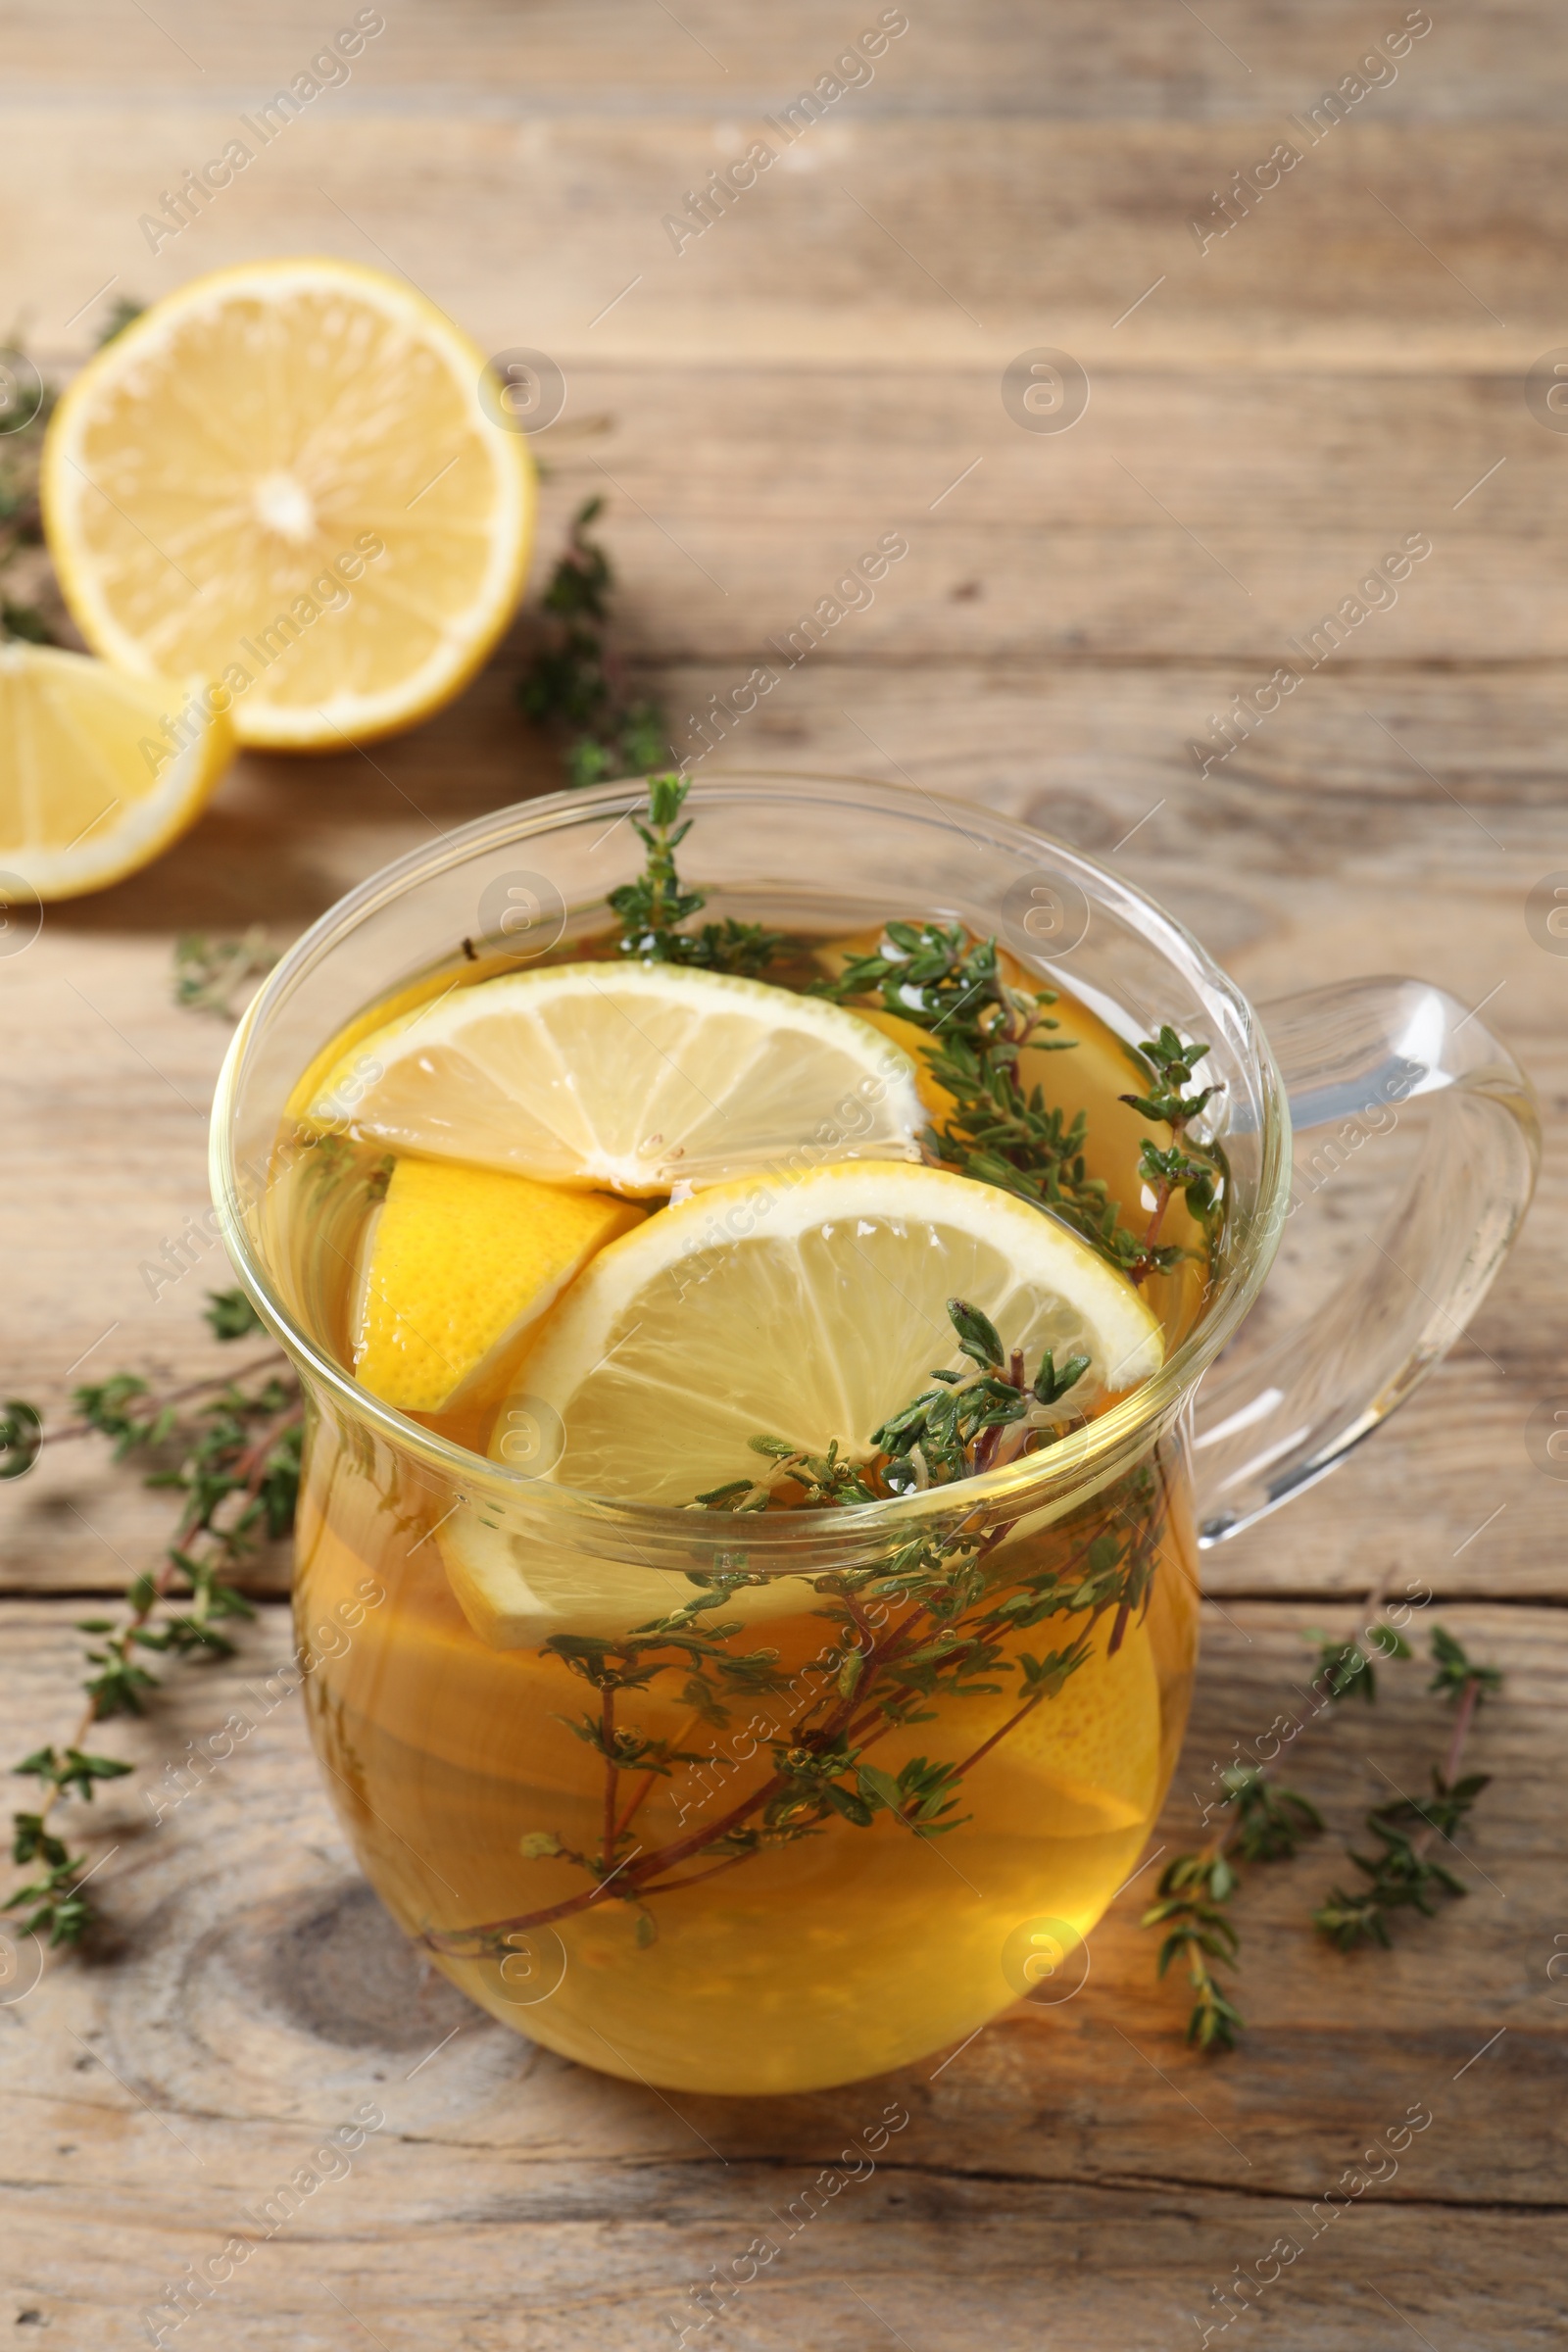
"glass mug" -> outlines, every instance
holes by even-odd
[[[1331,984],[1255,1009],[1182,926],[1112,871],[985,809],[861,780],[718,774],[694,788],[682,877],[709,892],[708,913],[842,938],[896,918],[958,920],[1078,1002],[1112,1040],[1136,1041],[1162,1022],[1208,1044],[1209,1125],[1226,1162],[1226,1217],[1198,1307],[1155,1376],[1056,1445],[964,1483],[851,1509],[732,1516],[606,1500],[550,1482],[548,1433],[520,1428],[492,1461],[361,1390],[330,1338],[322,1268],[344,1252],[320,1154],[289,1122],[303,1075],[361,1008],[435,996],[472,972],[476,939],[521,964],[607,925],[605,894],[638,870],[640,784],[559,795],[487,816],[386,868],[330,909],[272,971],[238,1027],[215,1102],[211,1172],[228,1248],[251,1299],[298,1367],[309,1410],[297,1538],[296,1624],[310,1725],[330,1794],[368,1877],[402,1927],[486,2010],[550,2047],[602,2070],[672,2088],[743,2093],[807,2090],[878,2073],[962,2039],[1019,1997],[1062,1999],[1084,1980],[1088,1932],[1139,1860],[1180,1748],[1197,1650],[1198,1554],[1316,1480],[1388,1414],[1452,1343],[1497,1269],[1530,1199],[1538,1142],[1529,1082],[1481,1021],[1435,985],[1392,978]],[[1295,1322],[1208,1372],[1259,1295],[1292,1207],[1292,1131],[1378,1121],[1426,1095],[1439,1097],[1422,1155],[1366,1262]],[[905,1692],[962,1637],[1003,1668],[877,1732],[878,1787],[923,1788],[934,1757],[953,1766],[924,1826],[916,1808],[825,1801],[809,1777],[828,1747],[868,1740],[857,1698],[897,1671]],[[536,1616],[497,1647],[463,1597],[475,1547],[526,1585]]]

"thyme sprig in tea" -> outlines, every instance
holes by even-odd
[[[863,1830],[887,1812],[914,1836],[932,1839],[960,1826],[964,1778],[1095,1655],[1095,1629],[1108,1616],[1107,1653],[1115,1651],[1135,1611],[1147,1610],[1170,1501],[1161,1469],[1142,1463],[1060,1523],[1061,1554],[999,1584],[987,1565],[1008,1524],[963,1502],[960,1483],[990,1465],[994,1432],[1031,1419],[1042,1390],[1057,1404],[1085,1367],[1040,1364],[1030,1382],[1007,1380],[1008,1418],[993,1411],[1001,1345],[987,1318],[957,1299],[949,1306],[956,1334],[977,1367],[973,1381],[937,1389],[936,1396],[975,1396],[978,1409],[955,1417],[949,1474],[930,1483],[956,1489],[951,1519],[893,1539],[872,1564],[815,1579],[825,1637],[819,1655],[788,1683],[773,1648],[735,1649],[745,1622],[723,1612],[739,1592],[770,1581],[728,1548],[707,1556],[726,1564],[689,1570],[695,1597],[670,1614],[618,1637],[552,1636],[542,1649],[595,1690],[597,1704],[568,1727],[604,1760],[602,1831],[593,1851],[571,1846],[550,1823],[528,1829],[519,1845],[525,1860],[569,1862],[586,1883],[525,1912],[464,1929],[425,1931],[431,1948],[462,1957],[505,1958],[509,1938],[576,1914],[611,1895],[639,1909],[641,1941],[658,1932],[647,1904],[840,1821]],[[739,1708],[778,1699],[767,1766],[709,1823],[650,1849],[636,1821],[649,1792],[681,1762],[709,1763],[645,1736],[622,1710],[666,1677],[680,1702],[715,1731],[729,1727]],[[742,1523],[757,1510],[846,1509],[908,1491],[888,1473],[925,1443],[913,1438],[905,1456],[888,1451],[878,1432],[877,1452],[858,1460],[836,1445],[817,1457],[763,1434],[750,1442],[766,1470],[710,1492],[694,1507]],[[1016,1702],[961,1755],[909,1757],[894,1774],[870,1754],[887,1734],[936,1719],[939,1703],[1005,1697]],[[1010,1648],[1019,1635],[1060,1622],[1054,1642],[1035,1651]],[[1030,1427],[1037,1444],[1062,1434],[1056,1427]],[[891,1420],[908,1430],[919,1398]]]
[[[648,854],[644,869],[636,879],[610,892],[608,903],[621,923],[620,953],[644,960],[755,977],[765,971],[783,944],[783,935],[730,918],[693,930],[683,928],[707,904],[707,893],[680,884],[674,854],[689,832],[693,820],[680,814],[690,784],[671,771],[650,776],[647,817],[633,816],[632,823]]]
[[[1195,1067],[1209,1047],[1182,1041],[1168,1024],[1129,1055],[1147,1090],[1120,1098],[1148,1120],[1170,1128],[1170,1146],[1143,1143],[1139,1173],[1152,1190],[1153,1205],[1142,1235],[1129,1229],[1104,1181],[1088,1173],[1088,1116],[1051,1105],[1042,1083],[1026,1084],[1020,1066],[1025,1049],[1047,1053],[1075,1050],[1075,1041],[1054,1037],[1055,991],[1022,989],[1005,978],[996,938],[976,939],[960,924],[888,922],[876,951],[851,959],[835,980],[818,985],[838,1003],[871,1002],[931,1035],[925,1057],[931,1078],[952,1100],[952,1109],[923,1138],[931,1161],[1054,1212],[1134,1282],[1174,1269],[1186,1252],[1158,1239],[1169,1203],[1178,1188],[1210,1241],[1216,1226],[1225,1171],[1218,1151],[1198,1145],[1189,1132],[1217,1090],[1189,1091]]]
[[[815,978],[810,990],[844,1005],[871,1004],[927,1033],[926,1071],[953,1105],[920,1139],[927,1161],[1006,1192],[1059,1217],[1134,1283],[1173,1270],[1190,1252],[1159,1238],[1171,1201],[1180,1191],[1211,1252],[1222,1219],[1226,1170],[1222,1152],[1194,1133],[1218,1087],[1193,1088],[1194,1072],[1210,1049],[1166,1025],[1126,1054],[1142,1088],[1119,1099],[1170,1135],[1167,1146],[1145,1138],[1138,1170],[1153,1203],[1141,1233],[1128,1226],[1104,1180],[1088,1172],[1088,1115],[1050,1104],[1042,1082],[1026,1084],[1020,1064],[1023,1052],[1075,1052],[1076,1040],[1056,1037],[1055,991],[1024,989],[1007,979],[996,937],[975,938],[962,924],[892,920],[873,951],[850,957],[836,978]],[[681,814],[690,783],[672,771],[650,776],[647,813],[632,820],[648,854],[642,873],[608,897],[621,926],[621,954],[761,978],[793,944],[760,925],[726,921],[689,928],[707,894],[681,883],[674,858],[694,820]]]
[[[1054,1409],[1090,1367],[1087,1355],[1072,1355],[1058,1369],[1050,1350],[1045,1351],[1032,1381],[1027,1378],[1021,1350],[1005,1351],[990,1318],[973,1305],[955,1297],[947,1304],[960,1349],[977,1367],[968,1377],[940,1367],[931,1373],[935,1386],[910,1400],[872,1434],[872,1454],[858,1460],[832,1442],[823,1456],[805,1451],[774,1436],[755,1436],[748,1444],[771,1465],[765,1473],[726,1483],[696,1497],[704,1506],[750,1514],[776,1507],[821,1508],[870,1502],[952,1484],[1011,1461],[1057,1440],[1073,1422]]]

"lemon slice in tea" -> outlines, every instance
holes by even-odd
[[[1149,1626],[1130,1620],[1114,1654],[1109,1649],[1116,1613],[1110,1610],[1090,1629],[1091,1655],[1054,1695],[1024,1716],[977,1769],[990,1833],[1026,1838],[1124,1834],[1148,1819],[1159,1790],[1161,1715],[1156,1662]],[[999,1699],[976,1701],[969,1738],[975,1746],[1007,1720],[1019,1702],[1011,1688]],[[896,1771],[907,1752],[921,1752],[923,1742],[911,1731],[887,1741],[887,1768]],[[1061,1642],[1079,1631],[1081,1620],[1066,1620]]]
[[[752,980],[671,966],[606,962],[511,973],[452,992],[360,1039],[328,1071],[309,1105],[309,1116],[404,1149],[525,1175],[541,1182],[655,1197],[682,1181],[701,1187],[761,1169],[795,1171],[841,1159],[915,1159],[926,1119],[909,1055],[851,1011]]]
[[[717,1187],[662,1212],[598,1254],[563,1300],[519,1369],[514,1401],[499,1415],[491,1454],[506,1460],[510,1413],[553,1415],[559,1425],[545,1476],[587,1492],[677,1506],[758,1466],[748,1441],[764,1434],[816,1453],[833,1442],[863,1457],[879,1425],[927,1386],[934,1367],[965,1371],[945,1302],[956,1295],[988,1313],[1006,1348],[1021,1348],[1032,1368],[1044,1350],[1089,1356],[1089,1368],[1071,1394],[1075,1410],[1135,1385],[1159,1367],[1163,1344],[1158,1321],[1136,1289],[1063,1224],[995,1189],[942,1170],[894,1162],[832,1165],[798,1179]]]

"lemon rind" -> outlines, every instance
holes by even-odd
[[[1163,1357],[1163,1333],[1155,1314],[1131,1284],[1063,1224],[1024,1202],[954,1172],[901,1162],[850,1161],[819,1168],[800,1177],[753,1178],[705,1190],[610,1244],[593,1259],[519,1369],[518,1379],[529,1396],[545,1399],[564,1419],[585,1383],[614,1349],[616,1327],[636,1297],[688,1260],[723,1247],[727,1237],[790,1240],[823,1224],[861,1217],[936,1224],[945,1205],[955,1226],[996,1241],[1001,1227],[1016,1235],[1016,1262],[1039,1269],[1032,1278],[1071,1303],[1094,1331],[1103,1355],[1095,1371],[1107,1394],[1129,1389],[1157,1372]],[[545,1477],[569,1485],[565,1455]]]
[[[211,717],[184,750],[173,750],[164,773],[125,804],[119,821],[91,829],[90,838],[75,845],[43,848],[24,841],[0,842],[0,863],[7,877],[18,877],[41,902],[52,903],[108,890],[151,862],[196,820],[228,768],[237,748],[234,732],[225,714]],[[138,690],[147,681],[125,679],[91,658],[65,649],[0,645],[0,662],[13,669],[60,670],[69,679],[74,672],[92,673],[96,692],[120,690],[128,707],[143,709],[149,735],[157,725],[149,700]],[[163,698],[166,710],[180,710],[199,688],[197,680],[177,686],[165,680]]]

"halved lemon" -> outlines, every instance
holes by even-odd
[[[48,902],[105,889],[148,862],[195,819],[234,755],[233,729],[222,715],[179,719],[191,692],[164,681],[128,678],[85,655],[7,641],[0,647],[0,899],[14,902],[26,891]]]
[[[399,1161],[362,1244],[352,1333],[356,1378],[373,1394],[402,1410],[441,1411],[495,1391],[525,1335],[598,1250],[641,1221],[642,1212],[626,1200],[543,1186],[514,1175],[449,1163],[409,1159]]]
[[[608,1189],[638,1198],[669,1192],[679,1181],[700,1187],[766,1168],[787,1175],[833,1160],[917,1158],[917,1134],[927,1123],[909,1056],[853,1012],[760,982],[667,965],[587,963],[507,974],[453,992],[366,1035],[330,1069],[309,1105],[309,1117],[412,1151],[521,1173],[545,1183]]]
[[[68,389],[51,421],[40,477],[46,530],[67,604],[90,646],[137,676],[198,674],[227,702],[240,742],[278,748],[330,750],[409,726],[448,701],[479,666],[510,618],[525,574],[533,528],[534,471],[525,440],[493,422],[481,401],[485,355],[406,281],[331,259],[298,259],[245,264],[193,281],[144,313],[96,356]]]
[[[492,1451],[504,1459],[510,1413],[553,1416],[557,1437],[544,1477],[600,1494],[676,1505],[758,1467],[749,1440],[766,1434],[818,1453],[833,1440],[864,1456],[881,1422],[927,1387],[932,1369],[970,1370],[957,1348],[945,1302],[956,1295],[987,1312],[1007,1348],[1021,1348],[1032,1373],[1043,1350],[1087,1354],[1091,1367],[1070,1394],[1076,1409],[1152,1374],[1163,1357],[1160,1325],[1138,1292],[1062,1224],[994,1189],[942,1170],[892,1162],[844,1165],[712,1189],[657,1215],[599,1254],[567,1294],[518,1370],[514,1401],[500,1413]]]

